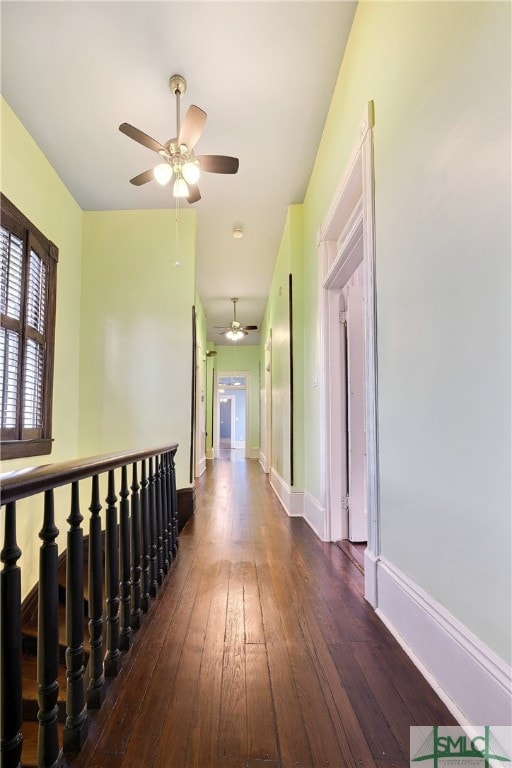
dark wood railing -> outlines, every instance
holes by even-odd
[[[1,476],[1,504],[5,506],[5,532],[2,550],[0,634],[1,678],[1,755],[3,768],[17,768],[23,763],[21,573],[18,563],[22,553],[16,541],[16,505],[19,500],[39,494],[43,494],[41,519],[32,521],[41,538],[38,593],[37,672],[38,725],[37,765],[46,768],[57,766],[63,761],[63,753],[78,753],[87,737],[89,718],[87,710],[101,707],[104,700],[106,679],[118,675],[122,654],[129,650],[133,637],[177,554],[178,546],[177,500],[174,458],[178,445],[172,444],[154,449],[106,455],[7,473]],[[59,597],[57,535],[54,511],[54,489],[63,486],[70,487],[67,541],[65,600],[66,624],[66,708],[63,738],[59,739],[58,671],[59,657],[58,601]],[[90,484],[88,547],[84,550],[83,518],[80,508],[81,482]],[[106,474],[107,488],[104,526],[101,520],[100,477]],[[84,649],[84,605],[88,613],[89,652],[88,661]],[[87,600],[84,601],[84,574],[88,577]]]

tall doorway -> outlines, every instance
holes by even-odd
[[[214,458],[218,458],[234,460],[242,460],[250,457],[250,374],[246,372],[221,372],[216,372],[215,383],[214,414],[215,425],[214,432]]]
[[[347,518],[344,525],[348,540],[353,543],[366,543],[368,536],[366,493],[367,473],[365,404],[365,360],[364,271],[362,261],[341,291],[344,306],[343,323],[345,331],[343,341],[343,363],[345,384],[344,388],[346,421],[345,427],[346,445],[346,480],[347,500],[343,507]]]
[[[320,331],[322,342],[320,352],[321,405],[322,419],[321,462],[325,470],[322,486],[322,503],[324,510],[324,539],[330,541],[344,540],[349,545],[364,548],[365,596],[374,607],[377,603],[377,564],[380,552],[379,481],[378,455],[376,305],[375,278],[373,135],[374,116],[373,103],[369,102],[361,120],[355,147],[318,236]]]

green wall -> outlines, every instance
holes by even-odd
[[[53,446],[51,455],[2,462],[2,472],[70,459],[78,454],[80,294],[82,230],[82,212],[37,146],[3,98],[1,98],[1,190],[59,249],[59,260],[57,272],[57,298],[53,402]],[[20,563],[22,572],[22,588],[24,595],[38,578],[38,563],[40,540],[34,532],[40,530],[42,520],[40,503],[28,500],[18,505],[17,526],[18,543],[23,553]],[[58,542],[60,547],[65,546],[66,518],[69,513],[68,500],[60,491],[56,496],[56,523],[61,532]]]
[[[192,347],[192,307],[195,297],[195,255],[196,221],[193,210],[181,211],[181,266],[174,267],[174,212],[166,211],[83,212],[3,98],[1,102],[1,127],[2,191],[59,249],[53,406],[53,449],[51,455],[2,462],[2,472],[100,453],[162,444],[172,440],[180,443],[177,459],[177,480],[179,488],[189,484],[190,410]],[[23,595],[37,579],[40,540],[34,533],[41,525],[40,497],[19,504],[17,540],[22,552],[21,565]],[[59,550],[65,547],[69,501],[67,489],[56,491],[56,524],[60,531]],[[83,508],[89,503],[84,491]]]
[[[510,10],[508,3],[360,2],[304,203],[305,488],[320,502],[323,476],[319,465],[320,393],[313,385],[318,367],[318,298],[316,237],[357,139],[359,122],[369,100],[375,101],[375,182],[379,443],[382,554],[506,660],[511,656],[510,481],[510,401]]]
[[[302,488],[304,481],[304,455],[303,404],[304,383],[303,332],[304,327],[303,298],[304,285],[303,276],[302,205],[293,205],[288,208],[286,220],[272,281],[260,336],[260,369],[265,370],[265,347],[271,336],[272,418],[272,467],[287,484],[291,486],[290,419],[290,362],[289,275],[292,274],[293,338],[293,374],[294,446],[293,454],[294,488]]]
[[[191,210],[180,210],[181,244],[180,267],[174,267],[174,212],[170,210],[84,212],[80,381],[80,453],[88,455],[143,446],[158,446],[174,440],[180,444],[176,459],[178,488],[189,484],[191,369],[192,365],[192,309],[195,299],[195,258],[196,214]]]

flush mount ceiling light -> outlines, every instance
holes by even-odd
[[[239,239],[243,238],[244,234],[244,229],[240,226],[235,226],[232,231],[232,235],[234,239]]]
[[[174,174],[173,194],[175,198],[185,197],[191,205],[202,198],[197,185],[201,171],[226,174],[236,174],[239,166],[238,158],[221,155],[194,155],[194,148],[202,133],[208,115],[194,104],[189,107],[180,127],[180,100],[186,89],[186,80],[180,75],[173,75],[169,81],[170,90],[176,97],[176,137],[162,144],[128,123],[121,123],[119,130],[132,139],[159,154],[161,158],[159,165],[140,174],[129,181],[136,186],[140,186],[154,179],[162,185],[169,183]]]
[[[239,322],[237,321],[236,314],[236,305],[238,301],[237,296],[231,299],[233,306],[233,320],[229,326],[214,326],[222,331],[221,335],[225,335],[230,341],[238,341],[247,335],[248,331],[257,330],[257,325],[248,325],[244,326]]]

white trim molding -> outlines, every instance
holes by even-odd
[[[373,146],[374,104],[369,102],[360,122],[357,139],[344,173],[323,223],[317,234],[319,311],[319,362],[321,429],[320,452],[321,465],[325,468],[322,483],[320,507],[325,508],[325,539],[332,541],[347,537],[348,533],[341,500],[347,495],[347,478],[340,469],[347,461],[344,436],[347,429],[344,405],[344,380],[341,362],[342,338],[339,319],[341,290],[362,260],[364,268],[365,343],[366,496],[368,513],[367,558],[370,564],[377,561],[380,550],[377,385],[377,335],[374,215]],[[365,574],[365,596],[375,608],[376,598],[375,567]]]
[[[427,593],[386,559],[381,557],[377,562],[377,587],[378,603],[376,612],[457,719],[462,724],[477,725],[481,724],[512,725],[511,668],[465,626]]]
[[[304,516],[306,521],[318,537],[323,541],[327,541],[325,519],[325,509],[312,494],[306,491],[303,493],[304,499]]]
[[[304,517],[304,492],[292,491],[290,486],[286,482],[276,471],[273,467],[270,470],[270,483],[280,502],[284,509],[290,517]]]

